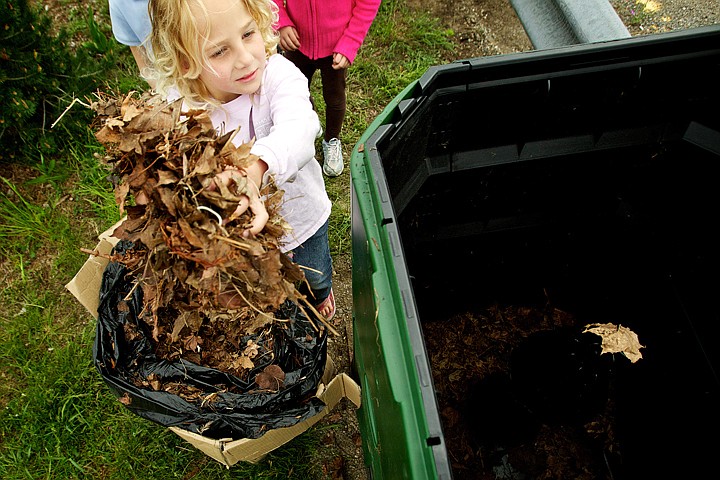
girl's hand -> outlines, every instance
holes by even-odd
[[[348,67],[352,64],[345,55],[335,52],[337,53],[333,53],[333,61],[332,68],[336,70],[349,68]]]
[[[290,51],[295,51],[301,46],[299,37],[297,31],[295,27],[287,26],[280,29],[280,45],[283,50]]]
[[[253,215],[253,219],[248,229],[243,232],[243,236],[247,238],[255,235],[262,231],[269,219],[269,215],[260,194],[256,181],[252,179],[250,175],[233,168],[225,170],[214,177],[213,182],[207,188],[212,191],[220,184],[228,187],[232,184],[237,185],[246,185],[246,194],[240,195],[240,200],[237,207],[230,216],[221,222],[225,225],[243,214],[249,208]]]

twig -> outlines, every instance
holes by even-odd
[[[230,238],[216,235],[213,235],[209,238],[213,239],[217,239],[231,244],[244,251],[249,251],[250,247],[249,246],[238,241]]]
[[[58,118],[53,123],[50,128],[52,129],[62,118],[76,102],[82,105],[87,108],[92,108],[88,105],[83,102],[77,98],[73,98],[73,100]]]
[[[108,254],[104,254],[98,251],[93,249],[89,249],[81,247],[80,250],[83,253],[97,257],[105,258],[109,259],[112,257]]]
[[[131,299],[134,292],[138,287],[140,282],[138,281],[134,281],[132,287],[123,300],[125,301],[129,301]]]
[[[126,301],[130,300],[134,292],[140,284],[140,281],[136,279],[133,283],[133,286],[124,299]],[[149,262],[146,262],[144,267],[143,274],[141,278],[146,278],[147,273],[149,266]],[[157,309],[157,307],[154,308]],[[154,313],[153,316],[155,316]],[[143,309],[145,308],[144,306]],[[157,319],[156,322],[157,324]]]
[[[297,264],[299,268],[316,273],[322,275],[323,273],[323,272],[303,265]]]
[[[246,303],[249,306],[255,311],[261,315],[262,315],[274,321],[283,321],[280,319],[278,319],[274,317],[274,316],[260,310],[252,304],[250,302],[243,294],[241,290],[234,284],[232,284],[235,290],[242,298]]]
[[[315,332],[319,334],[320,330],[312,320],[312,319],[305,310],[300,304],[297,304],[298,308],[300,308],[300,309],[302,313],[307,319]]]
[[[300,297],[311,310],[330,331],[334,334],[339,336],[339,333],[335,330],[333,326],[329,324],[322,314],[320,314],[318,310],[309,302],[305,296]]]

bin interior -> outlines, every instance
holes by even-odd
[[[479,81],[462,89],[438,89],[417,104],[415,112],[398,124],[392,136],[377,144],[391,195],[432,374],[446,444],[454,478],[541,478],[649,478],[648,474],[686,478],[714,471],[720,427],[720,387],[717,374],[720,321],[716,302],[720,290],[717,221],[720,202],[720,113],[718,95],[720,68],[717,55],[701,59],[688,55],[633,64],[618,62],[591,69],[574,68],[551,74],[506,78],[504,82]],[[639,336],[643,358],[634,364],[617,353],[601,366],[606,383],[601,405],[587,415],[571,419],[545,418],[519,401],[519,411],[508,407],[516,398],[510,366],[511,354],[535,331],[559,328],[559,323],[580,327],[597,322],[626,326]],[[547,351],[533,352],[538,364],[556,370]],[[524,437],[523,419],[534,425]],[[501,332],[503,321],[513,333]]]

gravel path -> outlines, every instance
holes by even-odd
[[[627,28],[633,36],[650,34],[717,24],[720,24],[720,0],[612,0],[611,3]]]

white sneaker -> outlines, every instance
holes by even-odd
[[[323,171],[328,177],[334,177],[338,176],[342,173],[344,166],[343,161],[342,148],[340,140],[336,138],[334,138],[327,142],[323,139],[322,143],[324,160]]]

